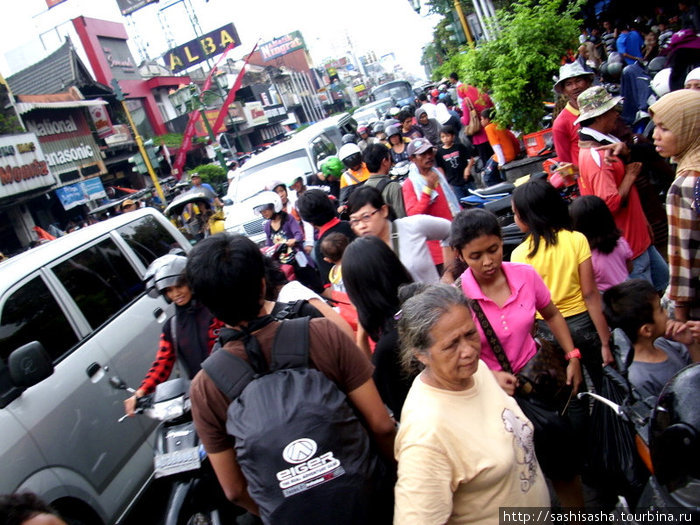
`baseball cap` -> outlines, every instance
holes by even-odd
[[[433,148],[433,146],[429,140],[425,138],[416,138],[411,141],[407,147],[407,151],[409,158],[415,155],[419,155]]]

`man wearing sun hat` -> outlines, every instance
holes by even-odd
[[[578,163],[579,140],[578,135],[579,126],[574,122],[579,114],[577,98],[581,93],[592,85],[594,78],[594,74],[584,70],[578,62],[563,65],[560,69],[559,78],[554,87],[558,94],[566,96],[567,104],[554,121],[552,130],[555,150],[561,163],[569,163],[577,167]]]
[[[643,209],[637,189],[634,183],[641,170],[642,163],[634,162],[626,164],[607,147],[617,147],[621,156],[625,156],[629,150],[621,144],[620,140],[611,134],[615,128],[621,109],[622,97],[610,95],[603,86],[593,86],[577,97],[580,114],[576,121],[580,126],[579,178],[578,182],[581,195],[595,195],[603,199],[613,215],[616,225],[631,247],[633,254],[633,269],[629,278],[643,278],[652,283],[657,291],[663,292],[668,284],[668,267],[652,243],[649,225]]]

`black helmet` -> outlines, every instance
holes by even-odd
[[[385,126],[384,122],[380,121],[375,123],[374,123],[372,127],[372,132],[375,134],[384,132],[385,128]]]
[[[356,136],[353,134],[348,133],[343,135],[341,140],[343,144],[347,144],[351,143],[355,144],[357,140]]]
[[[650,452],[655,475],[659,482],[671,492],[684,486],[690,482],[700,480],[700,395],[700,363],[695,363],[681,370],[664,387],[653,411],[650,426]]]
[[[156,297],[160,294],[164,295],[169,302],[165,293],[165,289],[172,286],[184,284],[185,280],[184,273],[187,262],[187,258],[183,255],[170,253],[158,258],[153,261],[148,268],[144,277],[144,281],[147,294],[152,297]]]

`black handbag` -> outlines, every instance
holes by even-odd
[[[571,387],[566,384],[566,361],[561,352],[551,343],[542,337],[535,337],[537,352],[516,375],[519,383],[515,393],[524,398],[536,397],[539,401],[564,410],[571,396]],[[496,334],[478,302],[473,299],[469,299],[469,303],[477,318],[496,358],[504,371],[513,374],[512,367]]]

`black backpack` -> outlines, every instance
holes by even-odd
[[[201,365],[219,389],[232,401],[228,409],[226,426],[228,433],[234,437],[237,460],[246,479],[249,494],[258,505],[263,523],[282,524],[343,524],[378,523],[379,510],[372,498],[385,493],[377,483],[383,481],[383,466],[370,444],[369,436],[342,392],[322,372],[308,367],[309,318],[299,318],[282,321],[274,339],[269,370],[256,370],[247,362],[224,349],[214,353]],[[263,357],[251,361],[266,362]]]

